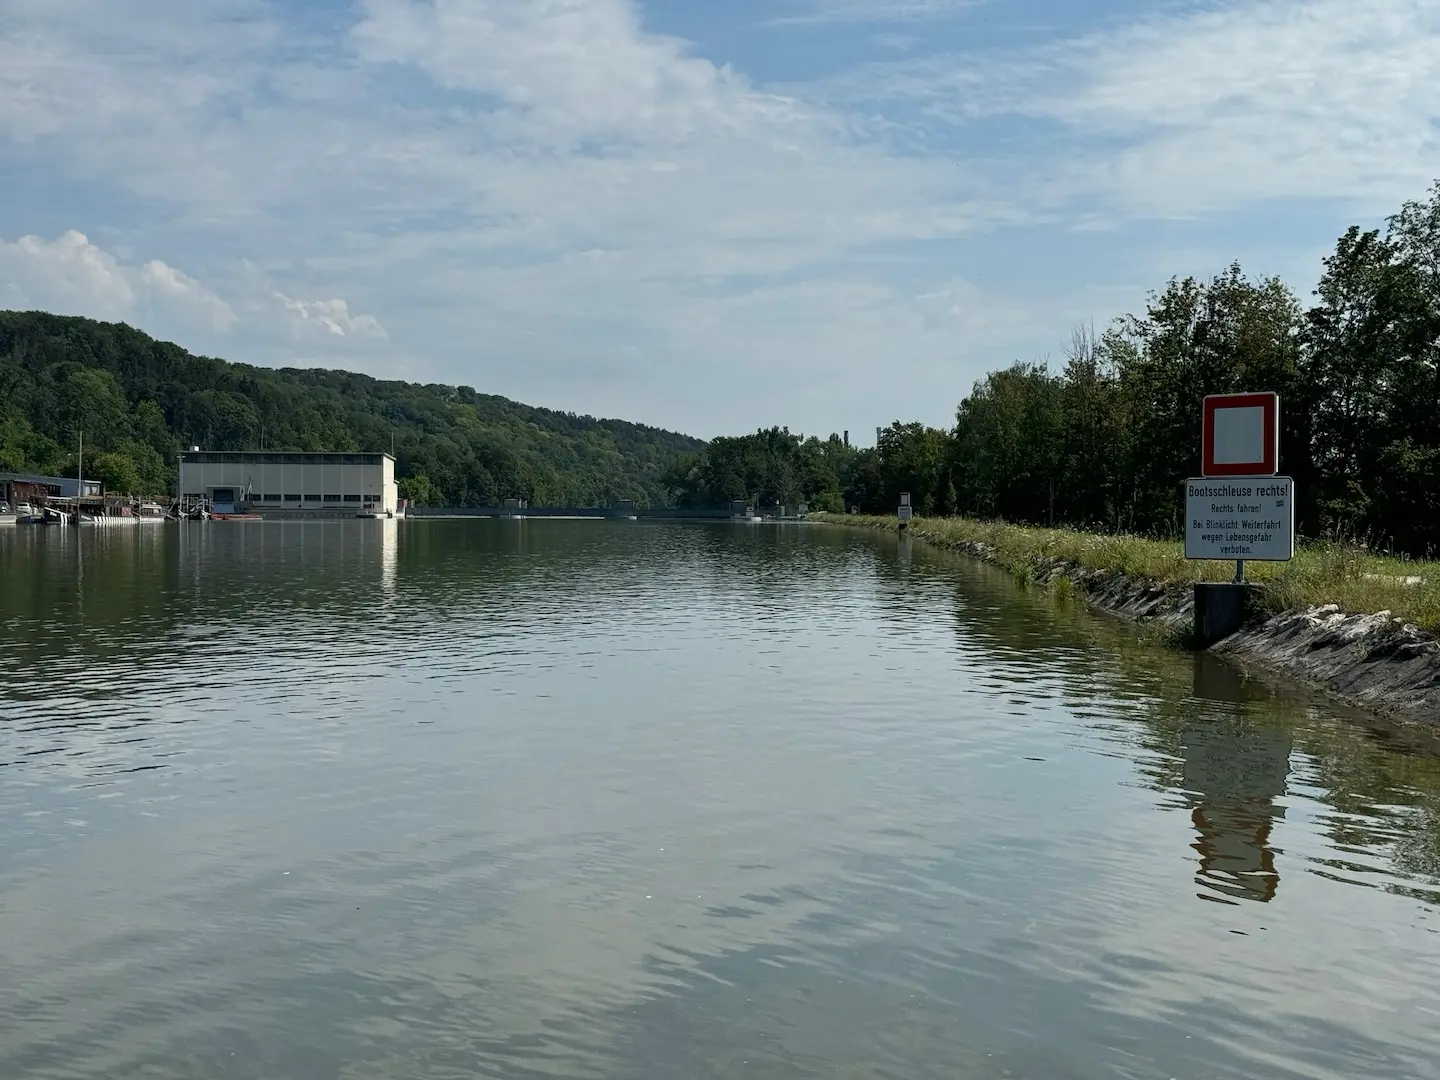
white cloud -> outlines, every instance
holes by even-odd
[[[911,60],[866,65],[817,86],[817,98],[835,107],[877,107],[901,114],[909,129],[965,128],[974,121],[1011,117],[1029,152],[1007,163],[1018,178],[1048,149],[1046,179],[1029,184],[1029,198],[1047,203],[1074,197],[1100,198],[1134,216],[1224,211],[1274,198],[1342,198],[1379,208],[1422,192],[1440,157],[1440,54],[1432,45],[1440,33],[1440,6],[1413,0],[1241,0],[1213,8],[1113,25],[1016,53],[977,55],[946,52]]]
[[[350,314],[347,301],[337,298],[313,301],[296,300],[277,292],[275,296],[286,309],[295,314],[300,322],[308,326],[314,326],[333,336],[387,338],[386,332],[376,318],[369,314]]]
[[[71,229],[50,242],[35,236],[24,236],[9,244],[0,239],[0,283],[18,303],[113,320],[159,315],[177,317],[188,324],[213,331],[229,330],[238,320],[230,306],[190,276],[156,259],[140,265],[129,265],[91,242],[82,232]]]
[[[1264,198],[1337,195],[1384,203],[1421,194],[1440,159],[1440,52],[1433,46],[1440,32],[1440,6],[1408,0],[1324,0],[1302,3],[1263,0],[1167,21],[1136,25],[1113,42],[1097,36],[1076,43],[1081,92],[1040,96],[1035,107],[1080,132],[1135,141],[1107,172],[1116,190],[1155,205],[1166,198],[1154,189],[1169,184],[1196,212]]]
[[[237,317],[228,304],[188,275],[158,260],[149,260],[139,270],[140,281],[158,298],[181,308],[203,314],[215,330],[227,330],[237,323]]]
[[[894,23],[951,18],[984,4],[988,0],[804,0],[785,13],[769,19],[770,25],[835,25],[873,23]]]
[[[1234,243],[1236,214],[1264,199],[1346,199],[1383,211],[1424,190],[1435,147],[1435,8],[1409,0],[1260,0],[1101,28],[1010,54],[948,52],[860,68],[822,84],[762,83],[684,40],[653,32],[630,0],[364,0],[357,9],[270,4],[264,0],[110,0],[98,10],[77,0],[10,0],[0,32],[0,148],[13,176],[59,177],[84,195],[54,194],[66,222],[116,222],[137,252],[164,251],[240,311],[235,357],[283,364],[308,352],[367,350],[371,371],[388,356],[438,377],[561,407],[610,412],[708,433],[788,418],[795,426],[866,426],[842,407],[942,420],[982,368],[1064,344],[1071,317],[1108,318],[1113,308],[1075,309],[1119,280],[1130,288],[1166,249],[1134,228],[1149,217],[1209,214],[1216,249]],[[938,16],[960,13],[964,4],[819,0],[782,9],[867,40],[882,23],[929,18],[911,56],[939,48]],[[1098,281],[1092,259],[1061,265],[1045,243],[1088,221],[1114,224],[1083,241],[1109,253],[1112,279]],[[178,304],[194,283],[143,281],[143,262],[124,280],[132,291]],[[786,399],[722,384],[725,371],[773,371]],[[839,389],[811,377],[826,356]],[[1031,288],[1032,264],[1053,283]]]
[[[399,62],[417,65],[446,87],[485,93],[501,102],[499,133],[531,138],[629,140],[657,143],[681,142],[716,125],[739,123],[785,105],[754,93],[732,72],[690,54],[683,41],[645,32],[629,0],[380,0],[361,0],[366,16],[351,32],[363,59],[373,62]]]

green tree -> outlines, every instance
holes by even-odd
[[[428,506],[440,504],[442,497],[439,490],[424,473],[398,480],[399,495],[413,505]]]
[[[146,493],[141,471],[127,454],[106,450],[97,454],[84,463],[84,475],[88,478],[100,480],[106,492],[132,495]]]
[[[739,500],[758,505],[796,505],[802,501],[818,507],[822,496],[831,504],[837,499],[843,504],[843,492],[858,455],[835,434],[824,440],[791,433],[788,429],[774,428],[744,436],[716,438],[699,451],[679,457],[665,474],[665,483],[678,505],[722,507]]]
[[[116,378],[111,372],[91,367],[72,367],[63,380],[59,413],[59,429],[54,434],[63,443],[67,441],[77,446],[82,435],[98,446],[110,445],[127,423],[129,408],[125,395]]]

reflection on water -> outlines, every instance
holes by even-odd
[[[1018,588],[1002,574],[910,541],[843,529],[560,521],[277,523],[216,523],[91,533],[17,528],[0,532],[0,997],[0,1075],[47,1077],[982,1077],[1430,1078],[1440,1051],[1430,1000],[1440,948],[1440,760],[1427,737],[1364,722],[1218,663],[1144,648],[1129,629]]]
[[[1198,884],[1208,889],[1200,897],[1230,902],[1245,899],[1267,902],[1275,898],[1279,880],[1271,837],[1273,824],[1285,813],[1275,800],[1284,795],[1293,740],[1286,728],[1255,725],[1239,708],[1231,715],[1222,715],[1188,725],[1183,732],[1183,783],[1197,835],[1194,847],[1199,855]],[[1199,698],[1239,704],[1256,698],[1238,668],[1209,656],[1200,656],[1195,662],[1194,695]]]

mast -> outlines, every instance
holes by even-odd
[[[83,429],[79,435],[79,445],[77,457],[77,493],[76,498],[74,523],[77,527],[81,524],[80,514],[81,498],[83,494]]]

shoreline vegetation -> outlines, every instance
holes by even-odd
[[[1369,711],[1435,725],[1440,717],[1440,563],[1377,555],[1356,547],[1314,542],[1301,546],[1290,563],[1246,563],[1254,605],[1248,626],[1211,649],[1244,660],[1250,659]],[[1191,585],[1198,581],[1227,581],[1233,574],[1233,562],[1185,561],[1181,542],[954,518],[913,518],[907,530],[914,538],[996,564],[1025,584],[1038,584],[1062,596],[1078,595],[1093,607],[1153,626],[1171,645],[1187,646],[1193,609]],[[807,520],[897,533],[899,521],[893,516],[816,513]]]
[[[1333,543],[1303,543],[1290,563],[1246,562],[1246,578],[1255,588],[1259,614],[1271,615],[1333,605],[1348,614],[1372,615],[1385,612],[1434,636],[1440,636],[1440,563],[1378,555]],[[1186,587],[1198,581],[1230,581],[1234,572],[1234,562],[1186,561],[1181,542],[958,518],[914,518],[907,528],[911,535],[935,545],[965,551],[984,549],[989,559],[1025,582],[1034,582],[1036,571],[1059,563],[1083,571],[1104,571],[1166,587]],[[894,531],[899,528],[895,516],[811,514],[809,520]]]

